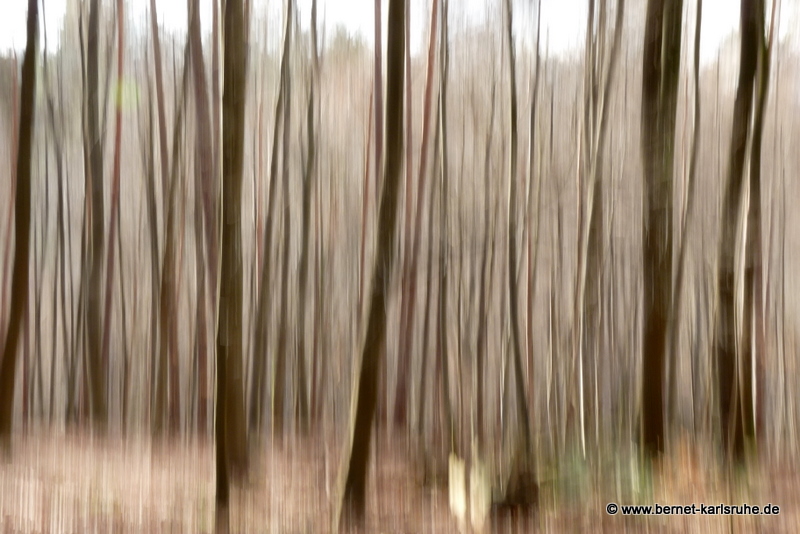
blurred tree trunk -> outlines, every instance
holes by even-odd
[[[494,207],[491,202],[491,156],[493,135],[496,111],[496,79],[493,79],[490,100],[489,121],[485,141],[484,166],[484,209],[485,217],[484,222],[485,234],[482,251],[479,291],[478,320],[476,339],[476,416],[475,425],[476,429],[475,442],[476,450],[472,453],[479,458],[484,454],[485,420],[484,390],[486,382],[485,371],[488,358],[488,321],[491,296],[491,287],[494,276],[494,231],[497,226],[497,218],[499,211],[499,196],[495,197]]]
[[[734,104],[728,172],[724,192],[719,259],[718,294],[719,302],[714,347],[716,359],[722,443],[730,460],[744,460],[746,442],[754,437],[755,425],[753,416],[752,349],[750,342],[754,267],[758,267],[760,280],[760,147],[755,146],[756,136],[760,145],[760,134],[754,130],[750,183],[750,210],[745,243],[746,270],[745,275],[745,301],[741,316],[742,334],[739,345],[737,338],[735,275],[737,260],[735,254],[742,200],[745,193],[745,162],[748,132],[750,128],[757,69],[764,71],[760,60],[764,36],[764,0],[742,0],[740,15],[740,66],[737,90]]]
[[[508,210],[508,270],[507,277],[512,337],[512,354],[514,369],[515,391],[519,421],[522,427],[522,440],[524,448],[524,462],[528,461],[532,453],[530,419],[523,380],[522,357],[522,346],[518,312],[519,308],[517,278],[518,259],[517,240],[517,157],[518,153],[517,124],[516,61],[516,56],[512,33],[513,19],[511,0],[506,0],[505,4],[507,16],[505,30],[506,45],[509,53],[510,81],[510,142]]]
[[[0,339],[0,343],[4,343],[6,323],[6,308],[7,294],[10,284],[8,283],[10,272],[12,254],[10,252],[12,240],[11,235],[13,226],[14,206],[16,194],[16,173],[17,163],[16,158],[10,156],[10,170],[9,175],[12,179],[8,203],[8,209],[6,223],[3,269],[0,281],[2,289],[0,293],[0,334],[4,334]],[[11,141],[11,154],[17,154],[19,139],[19,86],[17,74],[18,70],[18,61],[15,55],[13,64],[12,91],[11,130],[9,134]]]
[[[677,94],[680,64],[682,1],[649,0],[645,27],[642,92],[642,153],[645,176],[645,197],[643,242],[644,282],[644,318],[642,400],[642,437],[644,445],[650,453],[661,452],[665,444],[664,413],[664,383],[667,331],[672,306],[673,228],[673,176]]]
[[[678,389],[678,369],[680,341],[679,334],[679,318],[683,308],[685,271],[687,260],[689,222],[694,222],[695,205],[698,195],[696,191],[697,185],[697,162],[701,128],[700,100],[700,42],[702,23],[702,0],[697,0],[696,10],[693,55],[694,95],[693,118],[693,136],[687,185],[685,194],[683,215],[680,225],[677,269],[670,320],[670,329],[668,342],[671,346],[669,353],[669,381],[668,412],[673,423],[677,417],[679,396]]]
[[[374,167],[375,191],[374,205],[378,207],[382,183],[384,119],[383,87],[382,46],[382,21],[381,8],[382,0],[374,0],[374,61],[373,65],[374,123],[375,152]],[[388,403],[387,397],[388,383],[386,366],[382,366],[379,372],[377,407],[377,422],[383,426],[386,422]],[[386,351],[385,343],[381,350]]]
[[[116,111],[112,190],[111,203],[110,226],[107,250],[105,299],[103,317],[104,315],[101,351],[104,370],[104,384],[109,385],[110,363],[109,358],[113,292],[115,240],[118,231],[119,213],[120,170],[121,150],[122,114],[121,106],[122,96],[122,82],[124,66],[124,0],[116,0],[118,36],[117,53],[117,78],[115,104]],[[103,392],[107,400],[109,399],[108,392]]]
[[[535,364],[534,353],[534,316],[534,299],[536,291],[536,282],[535,278],[537,273],[541,212],[542,167],[541,146],[537,144],[537,122],[536,113],[539,102],[540,70],[541,62],[540,52],[541,4],[540,0],[537,4],[537,23],[535,47],[535,65],[533,75],[533,88],[531,94],[531,107],[529,119],[528,164],[528,187],[526,204],[527,264],[526,282],[527,286],[527,302],[525,307],[527,348],[527,382],[532,385],[534,378],[532,374]],[[528,400],[529,410],[534,408],[534,398],[532,394]]]
[[[158,353],[158,332],[160,301],[161,273],[159,269],[160,259],[160,251],[155,186],[155,172],[152,167],[155,159],[154,151],[152,147],[149,157],[148,172],[149,176],[147,190],[148,200],[148,221],[151,238],[151,327],[151,390],[150,395],[152,406],[151,410],[156,409],[157,386],[156,371],[156,360]],[[163,83],[162,58],[155,0],[150,0],[150,18],[153,48],[153,63],[155,74],[155,82],[158,128],[158,140],[161,177],[162,205],[162,223],[166,227],[167,199],[169,194],[167,184],[169,176],[169,155],[167,143],[167,135]],[[152,133],[152,117],[149,117],[149,127],[150,131],[149,142],[152,146],[154,139]]]
[[[424,306],[421,359],[420,366],[421,370],[418,406],[417,429],[418,445],[424,461],[425,446],[423,440],[425,425],[425,410],[426,400],[429,394],[433,395],[427,382],[429,372],[428,355],[430,351],[431,338],[434,336],[430,332],[432,309],[434,275],[433,271],[434,247],[435,240],[434,233],[436,191],[437,191],[435,178],[440,162],[440,150],[434,150],[429,189],[427,238],[429,242],[426,266],[426,290]],[[435,114],[436,119],[434,130],[433,148],[439,146],[441,124],[438,118],[440,114],[440,100],[437,94],[437,108]],[[423,463],[424,468],[428,465]]]
[[[410,47],[406,47],[405,56],[406,110],[406,127],[405,196],[405,227],[403,235],[403,250],[401,302],[398,354],[395,400],[393,412],[393,423],[399,427],[405,426],[407,411],[407,385],[410,366],[410,360],[408,356],[408,347],[412,342],[410,323],[410,316],[411,308],[415,303],[412,299],[414,295],[410,294],[410,260],[414,237],[411,231],[413,204],[412,166],[413,162],[412,115],[412,80]],[[406,21],[406,42],[410,42],[410,6],[407,2],[405,15]]]
[[[177,310],[178,306],[175,251],[177,226],[176,199],[180,182],[181,139],[184,133],[185,95],[188,83],[189,61],[189,46],[188,42],[184,54],[184,64],[179,96],[176,100],[176,114],[173,132],[170,176],[167,183],[168,187],[164,201],[165,209],[165,235],[164,256],[161,271],[159,303],[159,318],[160,332],[155,404],[152,422],[152,431],[154,436],[162,436],[168,425],[169,432],[175,434],[178,428],[177,416],[179,409],[174,392],[180,386],[177,365],[178,349]],[[164,420],[167,410],[168,377],[170,393],[169,419],[166,426]]]
[[[297,386],[299,417],[298,424],[304,433],[308,428],[309,412],[306,379],[306,321],[307,299],[309,280],[309,252],[312,181],[316,180],[317,158],[317,140],[315,114],[317,103],[316,90],[318,82],[318,55],[316,26],[317,18],[317,1],[313,0],[311,10],[311,26],[312,64],[306,121],[307,149],[302,188],[302,239],[300,253],[299,277],[300,281],[298,308],[298,319],[296,327],[299,331],[296,336],[297,344],[297,352],[296,356],[298,368]]]
[[[215,435],[217,448],[216,455],[216,533],[227,533],[229,529],[229,471],[231,457],[228,449],[229,441],[235,451],[244,428],[232,428],[230,402],[241,402],[241,384],[237,384],[228,375],[232,362],[242,358],[242,301],[243,283],[241,245],[241,197],[244,149],[244,133],[246,89],[247,44],[242,0],[226,0],[224,15],[224,48],[223,67],[224,81],[222,103],[223,112],[222,137],[223,193],[222,218],[222,245],[217,344],[217,398]],[[234,401],[233,396],[239,396],[238,401]]]
[[[18,346],[21,330],[21,323],[27,309],[28,301],[31,212],[31,167],[36,87],[36,44],[38,29],[38,1],[28,0],[28,9],[26,51],[23,59],[21,96],[14,209],[15,219],[15,244],[10,309],[10,319],[4,342],[2,358],[0,362],[0,447],[6,455],[10,455],[14,392]]]
[[[276,360],[273,382],[274,399],[273,408],[273,432],[279,436],[283,433],[286,401],[286,369],[289,347],[289,295],[288,291],[289,281],[289,266],[291,254],[290,241],[291,237],[290,186],[289,178],[290,170],[290,138],[292,122],[291,113],[292,77],[288,74],[283,81],[286,93],[289,97],[283,100],[282,120],[283,124],[282,139],[281,173],[283,185],[283,254],[280,279],[281,283],[280,306],[277,345],[275,356]],[[291,17],[289,24],[297,24],[294,6],[292,5],[289,10]],[[293,4],[295,0],[288,0]]]
[[[394,423],[399,426],[405,424],[407,413],[407,385],[411,359],[411,349],[413,345],[413,314],[416,303],[417,274],[422,238],[422,217],[424,205],[425,178],[427,171],[427,162],[430,125],[430,114],[432,95],[438,11],[438,0],[433,0],[431,7],[429,38],[427,57],[426,78],[423,107],[422,132],[417,191],[418,196],[413,233],[410,229],[411,210],[407,207],[406,240],[410,239],[411,250],[406,250],[404,271],[408,269],[408,291],[403,291],[403,303],[401,311],[401,323],[398,359],[399,363],[396,400],[394,410]],[[406,63],[407,89],[409,100],[411,95],[410,60],[407,56]],[[411,150],[410,108],[407,124],[409,138],[407,149]],[[407,169],[406,180],[410,182],[411,158],[407,156]],[[407,202],[411,204],[411,196],[407,194]],[[406,24],[411,25],[408,17]]]
[[[448,297],[450,261],[449,244],[450,235],[449,228],[448,205],[450,201],[448,194],[448,182],[449,176],[448,155],[447,87],[449,62],[448,53],[448,0],[442,0],[442,33],[439,43],[440,61],[438,120],[440,131],[439,143],[436,148],[439,152],[440,163],[439,186],[439,230],[438,263],[439,282],[437,339],[436,348],[437,364],[436,368],[437,384],[441,387],[440,392],[441,406],[444,411],[444,423],[443,427],[446,452],[459,454],[456,445],[451,399],[448,330]]]
[[[67,321],[66,276],[65,272],[67,244],[65,234],[65,223],[64,194],[65,174],[63,148],[63,106],[60,107],[62,129],[56,130],[54,97],[50,90],[48,70],[45,66],[44,71],[45,83],[47,87],[47,102],[48,126],[55,145],[55,154],[57,185],[56,192],[57,196],[56,219],[56,250],[58,269],[54,269],[53,278],[54,295],[53,300],[52,316],[57,317],[57,305],[60,298],[62,320],[60,321],[61,329],[61,350],[67,362],[71,359],[71,355]],[[53,341],[51,360],[49,408],[49,424],[53,425],[55,406],[55,373],[57,358],[57,328],[59,321],[53,321],[52,337]],[[59,90],[63,87],[63,80],[59,77]],[[56,298],[57,287],[60,291]]]
[[[277,194],[278,151],[281,126],[286,127],[283,117],[284,100],[291,96],[287,94],[286,85],[289,74],[290,47],[292,38],[293,0],[287,0],[287,11],[278,92],[275,109],[270,164],[268,203],[265,225],[263,253],[254,327],[252,378],[249,421],[250,430],[258,430],[262,424],[265,400],[265,391],[267,367],[266,360],[268,345],[267,331],[269,326],[267,321],[270,311],[270,295],[272,262],[270,258],[272,253],[273,223],[275,211],[275,201]],[[275,393],[273,388],[272,392],[273,400]]]
[[[607,15],[607,0],[600,0],[599,10],[595,0],[589,0],[584,61],[584,111],[580,143],[579,195],[578,200],[579,221],[578,272],[575,307],[575,327],[573,331],[573,362],[577,362],[579,429],[582,448],[585,452],[586,421],[584,396],[587,392],[597,394],[599,367],[599,339],[602,331],[603,275],[603,232],[606,226],[604,211],[603,192],[604,148],[609,107],[607,102],[619,53],[624,13],[624,0],[619,0],[616,7],[615,26],[611,51],[606,53]],[[599,440],[599,406],[595,406],[595,438]],[[585,385],[586,381],[592,384],[588,389]],[[592,365],[585,365],[589,359]]]
[[[759,0],[761,4],[757,16],[758,38],[758,64],[755,82],[755,110],[752,120],[752,142],[750,158],[750,196],[747,229],[747,265],[745,273],[745,305],[753,315],[753,342],[746,345],[754,352],[745,363],[745,371],[751,376],[756,376],[749,402],[754,408],[754,426],[752,437],[759,439],[763,436],[766,413],[764,395],[766,383],[765,378],[765,328],[764,319],[765,307],[762,281],[764,276],[763,271],[761,195],[761,169],[763,126],[770,74],[771,60],[776,24],[776,0],[773,0],[768,40],[765,40],[765,11],[764,0]],[[755,398],[755,392],[759,392],[759,399]]]
[[[197,335],[198,395],[198,428],[203,434],[207,424],[207,326],[206,265],[206,260],[211,261],[211,241],[216,239],[214,219],[217,212],[210,205],[211,189],[215,183],[217,174],[215,145],[212,139],[212,129],[202,46],[199,7],[199,0],[192,0],[188,15],[189,40],[190,44],[197,132],[195,139],[197,162],[195,166],[195,202],[194,213],[197,307],[196,311]],[[209,283],[215,287],[217,282],[212,273]],[[216,51],[216,40],[212,39],[212,50]],[[203,241],[203,228],[207,239]],[[212,78],[212,84],[216,84],[216,78]],[[215,273],[216,268],[212,268],[210,272]],[[216,0],[213,9],[216,11]]]
[[[101,348],[102,321],[101,312],[102,280],[102,262],[104,246],[104,202],[103,165],[104,143],[103,137],[104,123],[101,119],[101,104],[98,81],[99,69],[100,0],[91,0],[89,15],[86,61],[87,105],[86,123],[87,141],[89,153],[89,166],[86,170],[91,198],[89,217],[89,223],[91,230],[88,259],[89,263],[84,265],[85,274],[88,285],[87,290],[86,322],[89,368],[92,417],[98,431],[104,434],[107,428],[107,408],[105,396],[105,384]]]
[[[378,218],[378,249],[374,264],[366,336],[361,357],[359,377],[356,383],[356,399],[354,419],[351,424],[342,506],[345,516],[359,523],[363,523],[365,512],[367,471],[372,433],[372,423],[375,413],[378,373],[381,363],[381,353],[386,331],[386,285],[390,277],[393,264],[402,154],[403,92],[403,57],[405,46],[405,0],[390,0],[387,57],[387,157]]]

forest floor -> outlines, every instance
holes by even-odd
[[[211,533],[214,510],[214,449],[210,444],[185,440],[155,447],[149,439],[111,439],[100,441],[84,436],[48,434],[15,439],[12,462],[0,465],[0,533],[178,532]],[[800,477],[795,469],[759,466],[732,485],[721,484],[711,463],[687,445],[664,459],[651,477],[637,476],[643,486],[651,488],[637,494],[628,469],[594,469],[594,474],[576,475],[578,484],[551,484],[542,490],[538,507],[515,513],[493,511],[486,532],[800,532]],[[322,440],[288,438],[283,445],[265,443],[258,453],[253,453],[249,479],[232,491],[231,531],[239,533],[329,533],[341,451]],[[458,533],[459,527],[449,510],[446,483],[421,485],[418,469],[405,452],[404,441],[382,438],[377,441],[379,463],[371,459],[366,530],[369,534]],[[607,515],[605,506],[610,502],[621,504],[736,504],[779,505],[779,516],[639,516]]]

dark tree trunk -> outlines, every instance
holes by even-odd
[[[680,64],[682,1],[649,0],[645,31],[642,88],[642,154],[645,173],[645,197],[643,243],[644,281],[644,317],[642,403],[642,437],[645,448],[653,454],[662,451],[665,445],[664,404],[664,386],[667,328],[672,306],[673,190],[674,142],[676,118],[677,92]]]
[[[15,216],[15,246],[12,279],[11,310],[9,326],[6,333],[0,369],[0,448],[6,454],[10,455],[14,392],[18,344],[22,328],[21,321],[27,310],[29,271],[31,210],[31,161],[34,121],[36,86],[36,44],[38,29],[38,1],[28,0],[27,36],[26,49],[23,62],[17,161],[16,167]]]
[[[241,391],[228,374],[232,361],[242,359],[242,302],[243,282],[241,248],[241,198],[244,144],[244,117],[246,94],[246,64],[247,45],[242,0],[227,0],[224,13],[224,55],[223,59],[224,81],[222,102],[223,112],[222,162],[223,166],[222,244],[220,288],[217,340],[217,399],[215,436],[217,445],[216,460],[216,533],[227,533],[229,529],[229,470],[230,464],[229,437],[235,442],[239,437],[230,435],[243,429],[231,429],[231,412],[229,404],[233,395],[241,396]]]
[[[405,219],[402,278],[401,302],[401,322],[399,332],[398,361],[395,400],[393,412],[393,421],[396,426],[402,426],[406,424],[407,406],[407,385],[410,366],[410,359],[408,355],[408,347],[412,342],[410,325],[411,317],[411,309],[415,302],[412,298],[416,295],[410,294],[410,262],[412,245],[415,239],[411,231],[413,204],[412,168],[413,160],[412,125],[412,84],[410,50],[408,46],[405,55],[406,109],[406,121],[405,204]],[[406,7],[406,42],[410,42],[410,8],[407,2]]]
[[[102,132],[104,124],[101,120],[98,79],[99,69],[100,5],[99,0],[92,0],[90,5],[88,31],[86,75],[87,81],[87,122],[89,159],[87,173],[87,180],[91,197],[89,223],[91,229],[88,258],[89,264],[83,267],[88,270],[86,279],[88,284],[87,291],[86,322],[88,351],[92,417],[98,431],[104,433],[107,427],[107,409],[105,395],[105,384],[101,348],[102,323],[101,310],[102,278],[102,262],[104,246],[104,206],[103,161],[104,145]]]
[[[393,261],[402,154],[403,91],[403,57],[405,46],[405,0],[390,0],[387,57],[387,115],[386,172],[383,183],[378,220],[378,250],[373,269],[372,285],[367,328],[358,380],[356,384],[357,392],[355,419],[351,425],[351,444],[343,497],[344,515],[359,523],[363,523],[365,513],[367,469],[377,393],[377,380],[386,329],[386,284],[390,278]]]
[[[752,357],[750,338],[752,315],[752,293],[756,277],[753,267],[758,267],[760,285],[760,146],[753,145],[750,182],[751,187],[750,210],[745,248],[747,260],[745,276],[745,299],[742,316],[742,338],[737,360],[735,272],[736,259],[734,255],[741,201],[745,191],[745,160],[748,131],[750,127],[757,69],[763,44],[764,14],[764,0],[741,0],[740,27],[741,38],[739,78],[734,105],[728,172],[724,193],[719,256],[718,296],[719,300],[714,350],[716,358],[721,432],[722,441],[729,459],[739,461],[744,460],[746,443],[754,437],[755,425],[753,416]],[[754,131],[753,141],[760,140],[760,133]]]

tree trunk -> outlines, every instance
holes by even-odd
[[[396,426],[400,427],[405,425],[407,412],[407,385],[410,366],[410,359],[408,355],[408,348],[412,341],[410,324],[411,320],[411,309],[416,303],[412,299],[415,295],[410,294],[410,260],[414,237],[411,231],[413,204],[412,170],[413,160],[412,127],[412,86],[410,48],[407,47],[405,55],[406,110],[406,142],[405,183],[406,187],[405,196],[405,228],[403,236],[404,247],[403,257],[400,324],[399,334],[397,374],[395,400],[393,412],[393,421]],[[406,19],[406,42],[410,42],[410,8],[407,2],[405,15]]]
[[[215,435],[217,444],[216,461],[216,533],[227,533],[229,529],[229,465],[228,438],[239,439],[232,434],[244,429],[231,429],[229,402],[233,393],[241,398],[241,389],[237,391],[231,386],[237,386],[228,375],[229,367],[234,360],[242,361],[242,302],[243,282],[241,248],[241,198],[244,146],[244,117],[246,94],[246,61],[247,47],[243,6],[241,0],[227,0],[224,13],[224,54],[223,61],[224,81],[222,102],[223,112],[222,162],[223,168],[222,242],[221,268],[217,342],[217,398]]]
[[[121,107],[124,48],[124,0],[116,0],[118,34],[117,67],[117,78],[115,106],[116,110],[112,192],[111,203],[110,228],[107,249],[106,280],[102,342],[101,350],[104,372],[104,383],[109,384],[110,363],[109,356],[111,327],[115,248],[114,243],[118,228],[121,147],[122,115]],[[109,396],[104,392],[107,401]]]
[[[101,103],[98,84],[99,66],[98,62],[100,29],[99,25],[100,13],[100,0],[92,0],[90,5],[87,50],[87,122],[89,159],[87,173],[87,179],[91,196],[89,222],[91,229],[88,260],[89,264],[84,266],[87,278],[87,320],[85,324],[87,331],[92,418],[99,433],[105,433],[107,426],[107,409],[105,397],[105,384],[101,348],[102,321],[101,312],[102,276],[102,262],[104,246],[104,206],[103,161],[104,145],[102,132],[105,124],[100,119]]]
[[[426,81],[424,97],[421,148],[418,176],[418,201],[413,233],[406,236],[413,244],[413,250],[406,252],[405,260],[410,262],[408,268],[409,286],[408,293],[403,292],[403,308],[401,312],[402,325],[400,331],[400,339],[398,358],[399,364],[396,400],[394,410],[394,423],[399,426],[405,423],[407,407],[407,384],[409,372],[413,330],[413,312],[416,301],[417,273],[422,239],[422,216],[424,204],[425,178],[427,171],[427,161],[431,102],[432,98],[434,58],[437,30],[438,8],[438,0],[432,0],[431,18],[426,73]],[[407,223],[406,230],[408,235],[409,228]],[[407,165],[412,164],[408,158]],[[411,126],[409,121],[409,136]],[[411,179],[407,174],[406,180]],[[408,209],[407,216],[411,216]],[[407,87],[409,94],[411,89]]]
[[[748,131],[751,125],[752,104],[757,70],[763,44],[764,14],[763,0],[742,0],[740,16],[741,40],[739,78],[734,106],[727,180],[723,199],[718,282],[719,307],[714,350],[716,358],[721,432],[724,447],[729,460],[744,461],[746,443],[754,437],[751,346],[752,294],[755,279],[754,267],[760,267],[760,148],[753,147],[750,183],[751,187],[750,210],[745,243],[746,266],[741,345],[737,353],[737,338],[735,276],[737,262],[734,255],[741,203],[745,192],[745,159]],[[758,135],[760,141],[760,134],[754,132],[754,142]]]
[[[197,302],[196,318],[197,324],[198,393],[198,427],[203,434],[206,427],[208,386],[207,385],[207,308],[206,283],[216,288],[216,264],[210,268],[211,276],[207,277],[207,267],[216,262],[216,254],[211,252],[216,248],[216,212],[212,205],[212,191],[216,183],[217,172],[215,144],[211,137],[218,129],[212,129],[202,46],[199,7],[199,0],[192,0],[188,23],[192,65],[195,109],[197,121],[197,134],[195,138],[195,146],[199,164],[195,166],[195,208],[194,212]],[[216,40],[212,38],[212,46],[215,54],[217,46]],[[216,85],[216,77],[212,78],[212,85]],[[205,242],[203,242],[203,229],[205,229]],[[216,35],[216,24],[214,24],[214,35]],[[214,11],[217,9],[215,0]]]
[[[287,12],[278,93],[275,109],[270,165],[269,186],[269,196],[264,233],[264,242],[255,323],[254,328],[252,377],[249,426],[252,431],[261,428],[265,399],[266,367],[266,354],[268,347],[267,337],[271,274],[272,262],[269,257],[272,253],[273,222],[277,192],[278,154],[280,126],[287,127],[282,118],[284,100],[290,97],[285,88],[286,81],[289,76],[289,62],[292,33],[292,15],[294,0],[287,0]]]
[[[177,426],[174,414],[177,408],[174,397],[170,400],[171,416],[166,426],[164,421],[167,411],[168,376],[170,380],[170,387],[173,391],[180,384],[176,366],[178,345],[177,334],[177,304],[175,252],[177,225],[176,201],[179,176],[179,166],[181,157],[180,142],[184,130],[185,96],[188,83],[189,59],[189,45],[187,44],[184,55],[184,64],[179,96],[176,105],[177,111],[173,130],[171,167],[167,194],[165,198],[165,236],[164,257],[161,271],[159,303],[159,323],[160,327],[158,365],[155,402],[152,424],[153,436],[161,436],[168,425],[170,433],[175,433]]]
[[[342,505],[346,516],[359,523],[363,523],[365,513],[367,470],[377,392],[377,381],[381,355],[386,329],[386,284],[390,278],[393,259],[399,195],[402,152],[403,90],[403,57],[405,46],[404,18],[405,0],[390,0],[387,57],[387,133],[385,174],[378,217],[378,249],[373,268],[372,285],[366,336],[362,353],[359,377],[356,383],[356,395],[355,416],[350,429],[350,443]]]
[[[21,331],[21,321],[27,310],[29,270],[31,210],[31,162],[36,90],[36,42],[38,30],[38,1],[29,0],[28,5],[27,34],[26,49],[23,62],[17,161],[16,167],[15,216],[15,247],[12,277],[11,312],[0,364],[0,448],[6,454],[10,455],[14,392],[18,344]]]
[[[315,124],[316,88],[318,81],[318,58],[316,24],[317,2],[313,0],[311,12],[312,58],[312,73],[310,83],[310,92],[308,101],[306,133],[307,137],[307,158],[305,165],[303,181],[302,217],[302,239],[299,271],[300,283],[298,307],[298,321],[296,327],[299,331],[296,336],[297,344],[297,352],[296,356],[298,368],[297,388],[299,403],[299,419],[298,423],[302,431],[307,431],[308,425],[309,413],[306,378],[306,320],[308,285],[309,285],[310,228],[312,181],[316,179],[317,153]]]
[[[664,409],[664,386],[667,328],[672,306],[673,189],[674,141],[676,119],[677,93],[680,65],[682,1],[649,0],[645,32],[642,87],[642,153],[645,176],[645,207],[643,211],[644,315],[642,400],[642,437],[645,448],[651,453],[661,452],[665,446]]]
[[[512,354],[515,379],[515,391],[519,421],[522,427],[525,461],[529,459],[532,453],[531,440],[530,418],[527,407],[521,359],[522,355],[522,346],[518,312],[517,261],[517,185],[517,108],[515,50],[512,35],[513,17],[512,13],[511,0],[505,0],[507,14],[506,27],[506,44],[509,52],[510,82],[510,144],[508,212],[509,221],[508,226],[508,270],[507,277],[513,350]]]

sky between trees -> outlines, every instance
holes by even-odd
[[[542,48],[552,54],[581,54],[582,50],[587,0],[542,0]],[[329,29],[341,25],[364,40],[368,47],[372,47],[374,13],[371,0],[320,0],[321,18]],[[721,41],[738,30],[739,16],[738,5],[728,0],[706,0],[703,5],[701,44],[701,58],[704,62],[713,60]],[[0,22],[0,55],[11,49],[21,52],[25,42],[26,2],[21,0],[7,0]],[[451,17],[464,22],[467,26],[481,23],[488,12],[501,10],[500,0],[461,0],[452,6]],[[47,30],[48,47],[57,47],[58,38],[67,4],[78,0],[43,0],[44,10],[40,9],[40,25]],[[163,30],[178,33],[186,32],[186,3],[182,0],[158,3],[159,19]],[[426,21],[430,0],[411,0],[411,50],[414,55],[420,53],[427,32]],[[284,2],[273,0],[253,0],[254,16],[267,17],[275,27],[268,37],[277,46]],[[516,34],[518,39],[531,40],[535,34],[535,14],[532,7],[535,3],[528,0],[517,0]],[[125,0],[132,33],[146,32],[149,0]],[[784,40],[789,34],[789,29],[797,24],[800,11],[797,0],[783,0],[778,35]],[[297,0],[301,24],[305,30],[309,25],[311,0]],[[211,18],[211,4],[209,0],[200,0],[202,31],[209,30]],[[693,17],[695,2],[687,2],[685,7]],[[385,34],[387,9],[383,9]]]

